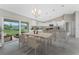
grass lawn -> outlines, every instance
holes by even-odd
[[[21,29],[21,32],[28,32],[30,30],[26,29]]]
[[[19,30],[4,30],[4,34],[5,32],[6,34],[14,36],[19,33]],[[26,30],[22,29],[21,32],[28,32],[28,30]]]
[[[17,30],[4,30],[4,34],[5,33],[9,35],[16,36],[14,35],[19,33],[19,31]]]

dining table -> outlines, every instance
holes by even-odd
[[[26,33],[22,33],[27,36],[32,36],[40,38],[43,38],[45,43],[45,51],[46,49],[45,53],[47,54],[48,42],[49,41],[52,39],[50,38],[52,35],[52,33],[47,33],[41,32],[37,34],[34,34],[33,32],[30,32]]]
[[[30,36],[28,35],[32,36],[36,36],[46,38],[51,38],[49,37],[53,34],[51,33],[46,33],[40,32],[42,33],[34,34],[33,32],[29,32],[27,33],[22,33],[24,34]]]

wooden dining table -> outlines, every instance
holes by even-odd
[[[42,37],[47,39],[48,37],[49,39],[52,34],[53,33],[46,33],[40,32],[42,33],[35,34],[31,32],[27,32],[29,33],[22,33],[24,34],[30,36],[28,35],[33,36]]]
[[[24,35],[37,37],[39,38],[43,38],[45,42],[45,47],[46,53],[47,55],[47,49],[48,41],[52,39],[49,38],[52,36],[52,33],[48,33],[40,32],[42,33],[34,34],[33,32],[29,32],[27,33],[23,33]]]

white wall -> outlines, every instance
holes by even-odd
[[[1,9],[0,10],[0,17],[9,18],[18,19],[19,20],[28,22],[31,21],[30,18],[17,14],[12,12]]]
[[[56,26],[58,21],[59,23],[62,19],[63,21],[63,16],[61,16],[50,20],[43,23],[39,22],[39,26],[49,26],[49,24],[52,24]]]
[[[69,24],[68,29],[69,33],[73,36],[75,36],[75,17],[74,19],[75,15],[73,14],[65,14],[64,16],[64,20]]]
[[[0,43],[0,47],[2,47],[4,43],[4,38],[3,29],[4,31],[3,24],[3,18],[0,18],[0,23],[1,33],[0,31],[1,36]]]
[[[75,14],[75,21],[76,19],[75,23],[76,29],[75,35],[76,33],[76,38],[79,38],[79,13],[78,10]]]
[[[0,18],[0,30],[2,30],[2,20]],[[1,38],[0,40],[0,47],[1,45]],[[2,34],[0,31],[0,36]]]

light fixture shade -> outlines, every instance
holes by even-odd
[[[32,11],[32,14],[36,17],[40,16],[41,12],[41,10],[36,8],[35,7]]]
[[[41,14],[41,10],[39,8],[38,13],[39,16]]]

